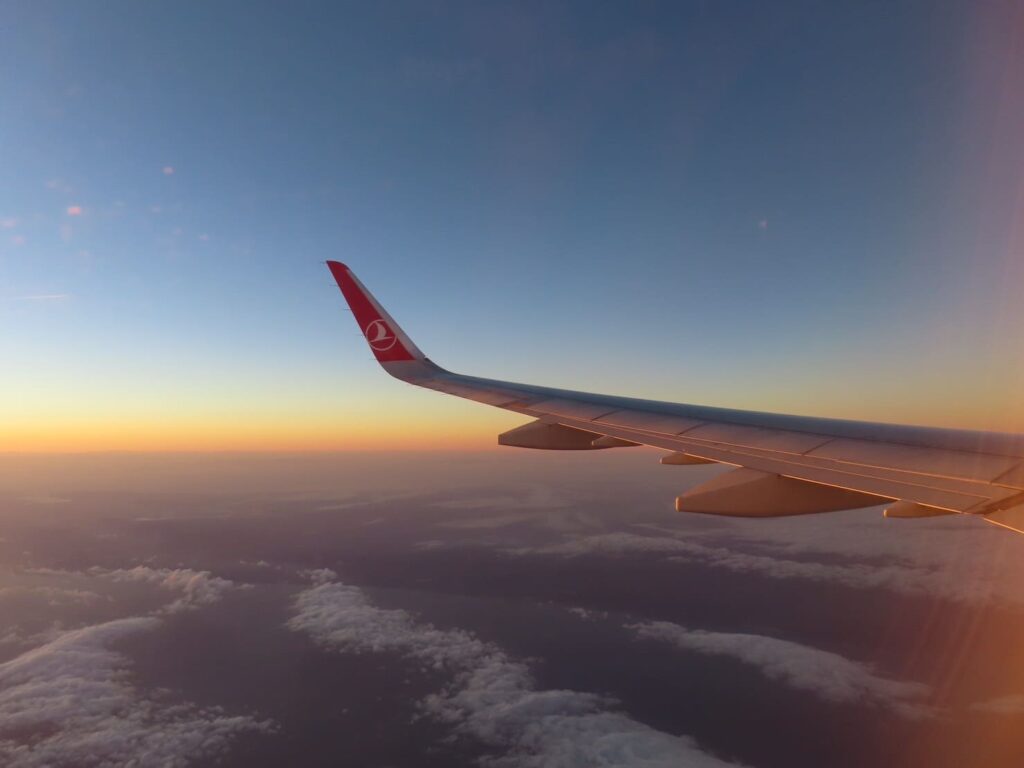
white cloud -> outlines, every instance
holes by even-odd
[[[593,610],[577,606],[567,608],[567,611],[584,621],[591,621],[606,620],[609,616],[608,612],[604,611]]]
[[[733,518],[726,520],[730,540],[768,550],[774,555],[833,555],[875,561],[882,557],[898,563],[960,571],[959,577],[971,573],[986,578],[992,570],[1004,577],[1012,563],[1002,562],[990,569],[983,566],[1016,550],[1019,539],[996,528],[970,516],[956,515],[915,520],[882,519],[876,511],[858,510],[821,515],[801,516],[758,521]],[[1015,571],[1024,576],[1024,562]]]
[[[23,630],[19,627],[15,626],[7,629],[3,634],[0,634],[0,645],[17,644],[21,644],[25,642],[25,636]]]
[[[930,694],[930,688],[920,683],[895,680],[876,675],[870,666],[827,651],[776,638],[751,634],[713,632],[689,629],[669,622],[651,622],[629,626],[640,639],[662,641],[682,649],[704,654],[726,656],[756,667],[767,677],[797,689],[808,691],[827,701],[881,705],[905,717],[918,718],[931,716],[932,710],[922,702]]]
[[[35,494],[22,497],[22,501],[33,504],[46,505],[65,504],[70,503],[71,499],[63,496],[59,496],[51,494]]]
[[[984,583],[958,579],[943,570],[926,566],[869,564],[865,563],[837,564],[792,560],[732,551],[727,549],[706,547],[681,556],[673,556],[669,560],[695,561],[741,573],[752,573],[778,579],[801,579],[835,584],[857,589],[878,588],[909,596],[936,595],[958,602],[980,602],[989,598],[991,591]]]
[[[338,583],[327,583],[302,592],[296,599],[297,614],[287,624],[293,630],[308,633],[318,644],[344,652],[395,652],[419,661],[427,667],[451,672],[453,680],[444,690],[420,703],[424,713],[451,724],[457,734],[470,737],[505,751],[503,755],[484,759],[485,764],[497,767],[540,768],[574,768],[578,766],[637,766],[641,768],[722,768],[730,764],[701,750],[691,738],[663,733],[610,709],[615,703],[595,694],[564,690],[536,690],[528,668],[496,647],[462,630],[443,630],[415,621],[407,611],[381,609],[372,605],[360,589]]]
[[[417,542],[413,545],[415,549],[422,550],[432,550],[448,548],[449,546],[447,541],[436,539],[431,539]]]
[[[436,501],[428,506],[437,508],[475,510],[485,509],[498,510],[539,510],[550,509],[568,506],[565,497],[546,486],[535,486],[520,494],[508,494],[472,496],[461,498]],[[532,516],[524,516],[524,519],[532,519]]]
[[[38,632],[29,632],[18,626],[11,626],[0,638],[0,645],[13,645],[26,646],[49,642],[57,637],[64,631],[60,622],[55,622],[47,628]]]
[[[1010,695],[974,704],[970,708],[972,711],[991,714],[1006,715],[1024,715],[1024,695]]]
[[[0,763],[11,768],[33,768],[92,765],[176,768],[194,760],[219,755],[239,733],[273,729],[272,723],[245,716],[231,716],[216,708],[204,708],[143,696],[129,681],[127,658],[112,647],[125,638],[158,627],[161,620],[151,617],[131,617],[68,632],[0,666]]]
[[[540,516],[535,512],[473,517],[467,519],[450,521],[439,523],[438,527],[456,530],[482,530],[504,528],[531,522],[538,520]],[[447,507],[461,509],[473,509],[473,506],[456,506],[457,502],[453,502]]]
[[[547,555],[557,555],[571,557],[596,554],[614,556],[638,553],[665,554],[674,554],[698,551],[702,545],[694,544],[665,536],[657,537],[642,536],[629,533],[617,532],[573,538],[561,543],[537,547],[508,550],[511,554],[528,555],[534,554]]]
[[[70,294],[64,293],[49,293],[47,294],[28,294],[9,297],[8,300],[13,301],[62,301],[70,298]]]
[[[325,568],[319,569],[305,569],[298,572],[299,576],[309,579],[314,585],[319,585],[331,582],[338,578],[338,574],[331,569]]]
[[[154,584],[169,591],[180,592],[182,596],[162,609],[164,613],[174,613],[218,602],[227,591],[250,587],[224,578],[214,576],[208,571],[197,571],[190,569],[156,569],[145,566],[137,566],[129,569],[106,570],[98,568],[90,568],[88,574],[120,582],[144,582]]]
[[[688,534],[688,539],[675,538],[674,531],[658,536],[643,536],[631,533],[617,532],[574,538],[557,544],[540,547],[512,549],[510,553],[520,555],[547,555],[573,557],[588,555],[619,556],[638,554],[665,556],[668,561],[687,562],[744,573],[750,573],[777,579],[799,579],[835,584],[857,589],[882,589],[910,596],[935,595],[958,602],[975,603],[990,599],[997,585],[992,580],[964,577],[959,571],[931,563],[883,564],[873,563],[851,563],[835,564],[751,554],[692,540],[696,534]],[[1024,593],[1008,593],[1002,596],[1010,602],[1024,603]]]
[[[93,604],[105,599],[94,591],[45,586],[13,586],[0,589],[0,601],[26,598],[31,600],[40,599],[49,605],[54,606],[72,603],[87,604]]]
[[[93,566],[85,571],[71,571],[41,567],[24,569],[24,572],[32,575],[81,579],[85,578],[100,579],[116,582],[137,582],[151,584],[169,592],[180,593],[179,597],[158,610],[156,614],[170,614],[210,605],[221,600],[226,593],[234,590],[251,589],[253,585],[237,582],[216,576],[205,570],[158,568],[141,565],[126,569],[107,569]],[[29,589],[43,595],[52,594],[55,599],[66,598],[65,602],[76,596],[81,603],[91,599],[89,595],[101,596],[84,590],[41,586],[11,588],[19,590]],[[6,590],[0,590],[1,599]]]
[[[428,505],[434,508],[464,513],[473,512],[456,518],[436,523],[437,527],[455,530],[472,531],[484,531],[523,525],[531,525],[551,530],[567,532],[601,529],[604,525],[598,517],[588,512],[581,512],[561,493],[546,486],[534,486],[521,493],[495,493],[434,501]]]

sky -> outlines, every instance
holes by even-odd
[[[1024,430],[1021,281],[1024,275],[1024,15],[1018,2],[351,3],[10,2],[3,5],[0,36],[0,452],[489,448],[519,417],[396,383],[376,368],[322,261],[335,258],[348,263],[431,358],[458,372],[599,392],[772,411],[1009,431]]]

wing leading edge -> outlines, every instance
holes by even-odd
[[[456,374],[435,365],[418,348],[345,264],[328,260],[329,267],[376,359],[389,374],[408,383],[534,417],[533,421],[498,436],[501,445],[552,450],[590,450],[646,445],[671,452],[661,459],[664,464],[726,464],[737,468],[677,497],[677,510],[709,514],[759,517],[806,514],[887,504],[886,517],[909,518],[948,514],[970,514],[1015,531],[1024,532],[1024,435],[917,427],[756,412],[585,393]]]

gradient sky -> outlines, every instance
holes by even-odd
[[[0,37],[0,451],[485,447],[522,417],[404,386],[377,370],[322,261],[346,261],[436,362],[460,372],[588,390],[765,410],[978,428],[1024,430],[1024,302],[1024,12],[1016,2],[327,3],[6,2]]]

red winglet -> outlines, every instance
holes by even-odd
[[[328,266],[351,309],[360,328],[377,360],[382,363],[424,359],[422,354],[397,324],[355,276],[347,266],[337,261],[327,261]]]

